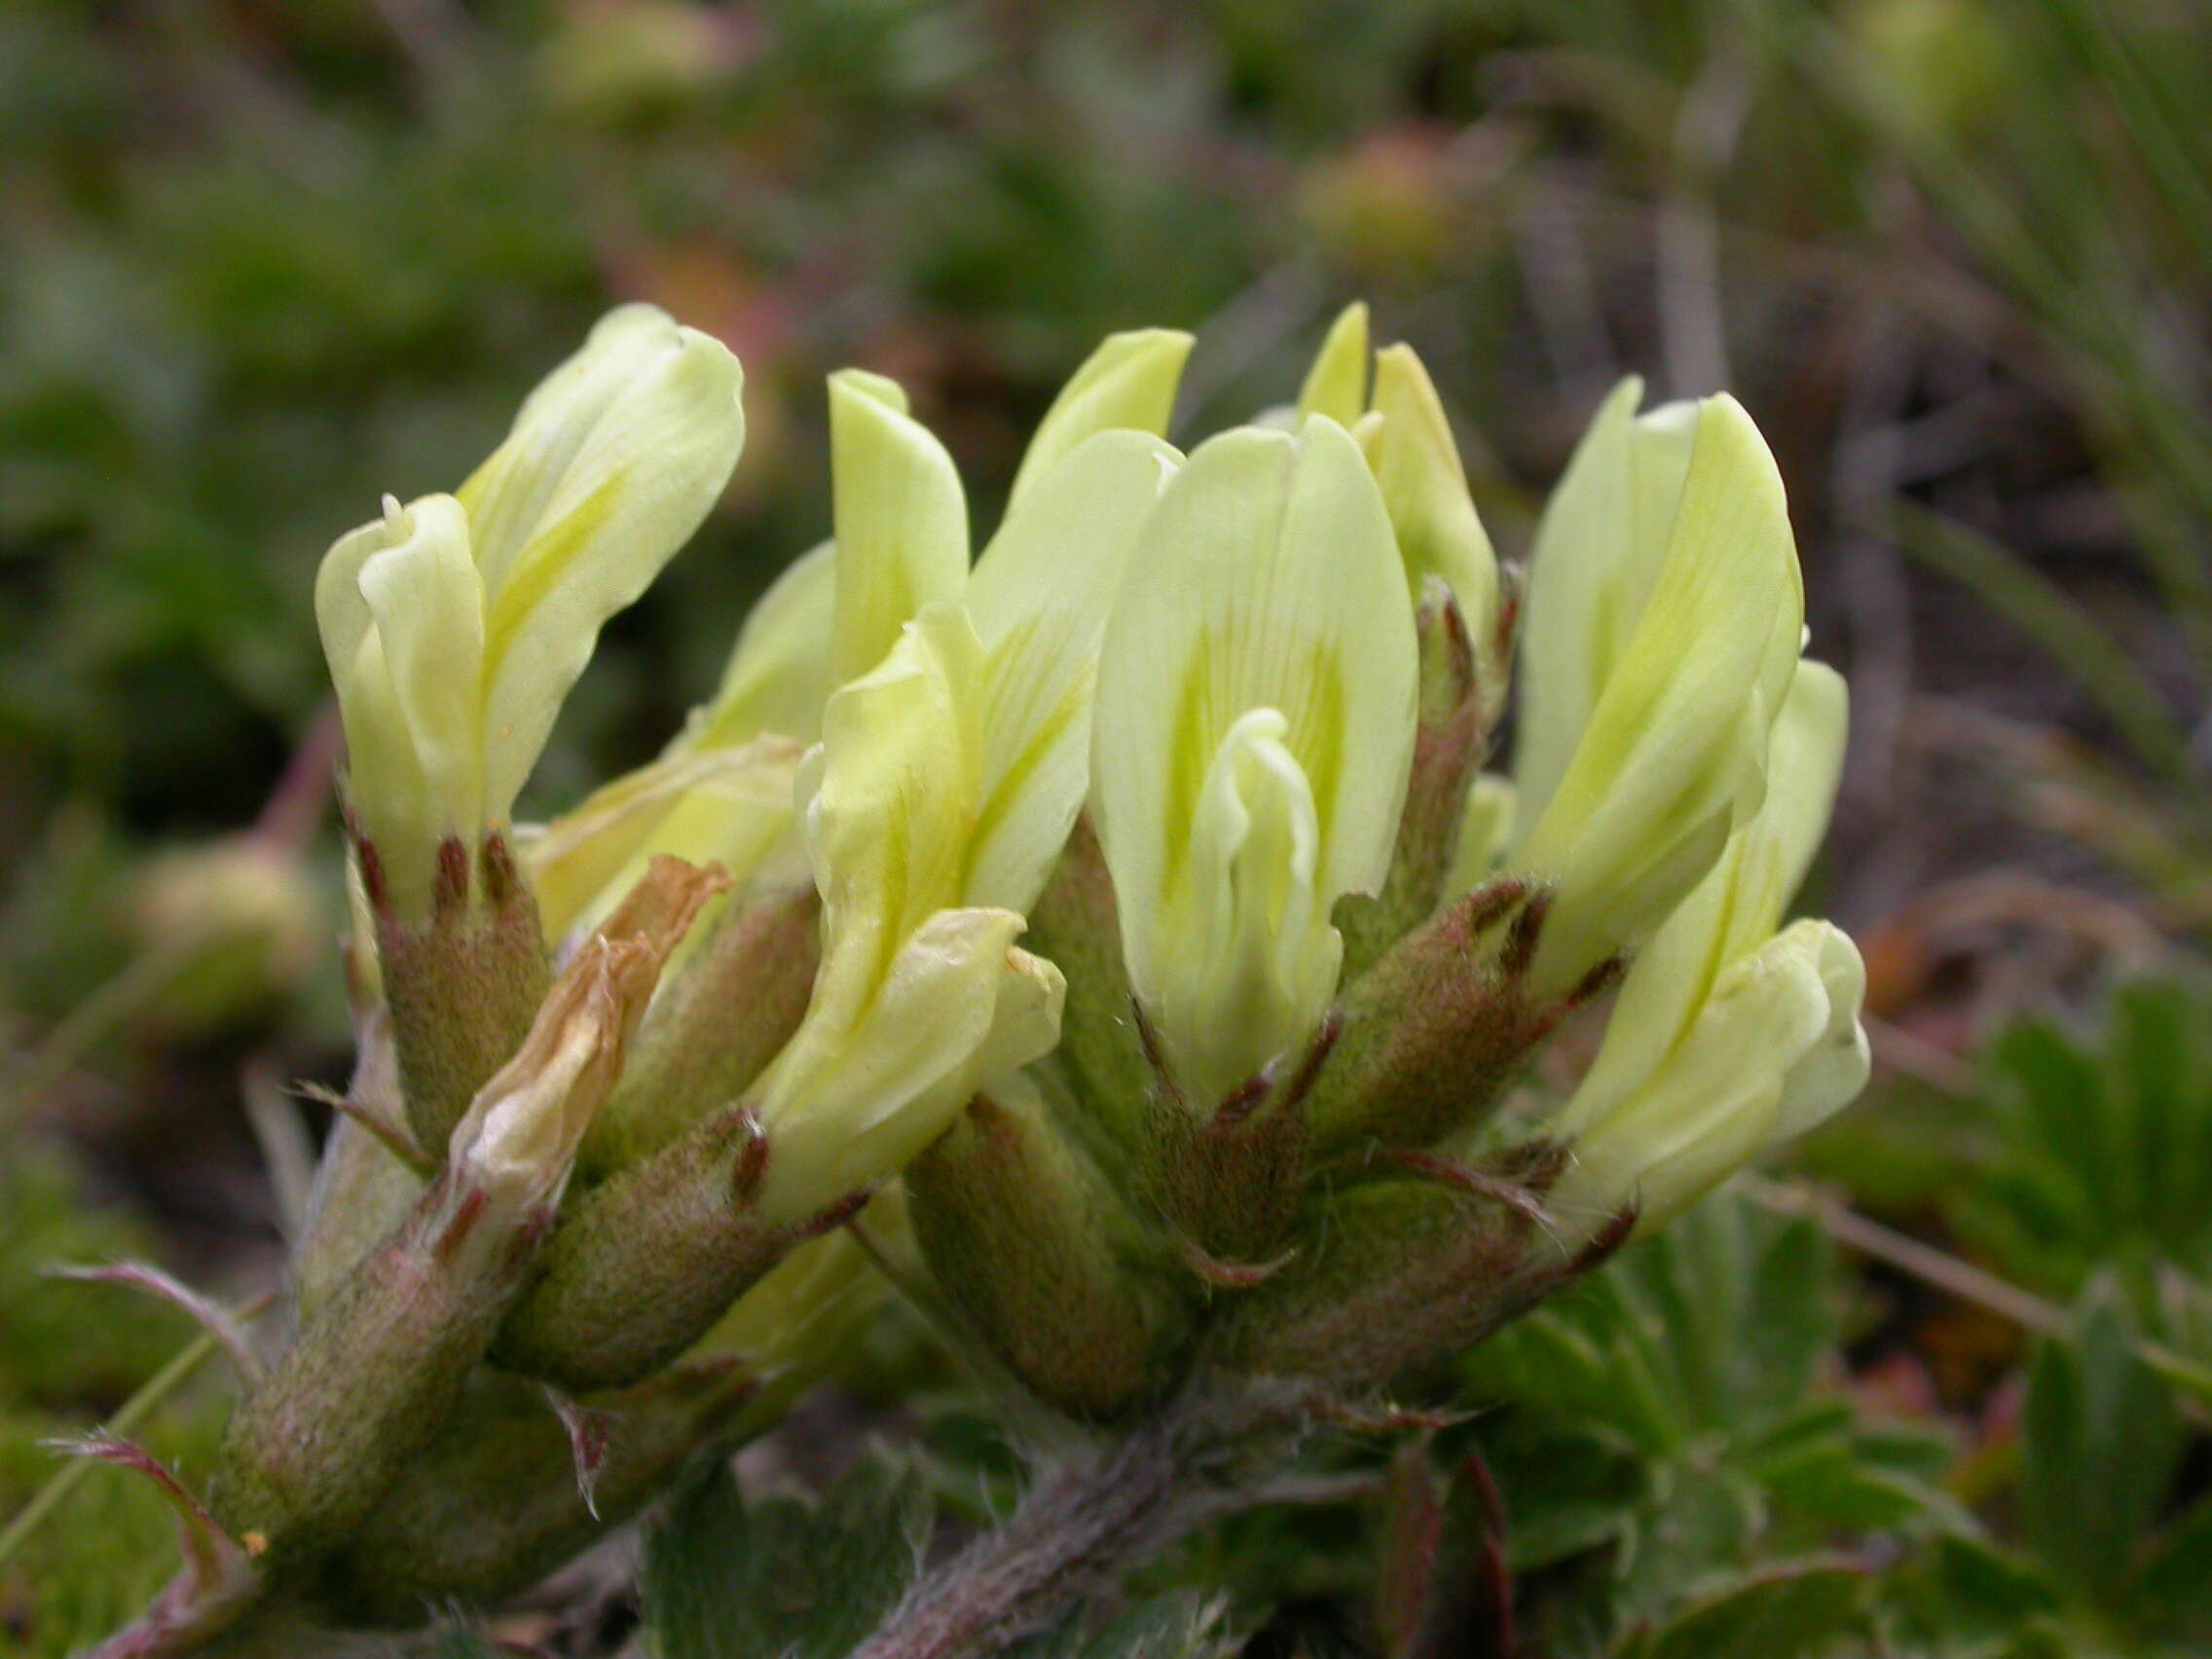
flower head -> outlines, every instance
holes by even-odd
[[[507,438],[454,496],[431,495],[404,506],[387,498],[383,518],[338,540],[317,577],[316,613],[344,719],[350,755],[349,801],[399,913],[418,917],[430,907],[441,843],[458,837],[465,847],[505,823],[606,618],[637,597],[698,525],[727,480],[743,442],[742,370],[725,348],[647,306],[626,306],[603,319],[583,348],[527,398]]]
[[[1201,1109],[1308,1040],[1334,994],[1343,945],[1329,915],[1343,894],[1374,891],[1386,871],[1411,761],[1416,693],[1413,626],[1388,514],[1359,448],[1335,421],[1315,415],[1294,436],[1250,427],[1220,435],[1198,449],[1150,515],[1109,622],[1101,659],[1093,747],[1093,806],[1119,906],[1130,987],[1155,1027],[1181,1090]]]

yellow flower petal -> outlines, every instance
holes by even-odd
[[[1827,826],[1840,775],[1848,721],[1846,689],[1840,676],[1822,663],[1801,663],[1770,738],[1765,798],[1759,811],[1733,833],[1714,866],[1636,955],[1617,998],[1599,1052],[1575,1098],[1575,1117],[1561,1120],[1566,1130],[1605,1110],[1680,1042],[1725,970],[1763,946],[1773,937]]]
[[[537,898],[540,920],[547,939],[558,941],[581,924],[595,922],[619,899],[647,860],[656,855],[671,855],[695,866],[717,865],[742,886],[793,826],[794,777],[802,748],[793,739],[769,736],[739,746],[672,755],[611,781],[571,811],[523,840],[522,861]]]
[[[1349,429],[1366,410],[1369,358],[1369,312],[1364,302],[1353,302],[1338,314],[1318,350],[1300,392],[1296,410],[1301,415],[1321,415]]]
[[[767,733],[812,743],[819,735],[823,708],[833,686],[830,663],[836,583],[835,544],[826,540],[787,567],[748,613],[714,697],[692,716],[678,745],[692,750],[745,744]]]
[[[1473,639],[1486,645],[1494,624],[1499,594],[1495,555],[1475,508],[1448,417],[1425,369],[1411,347],[1399,343],[1377,353],[1372,411],[1357,432],[1373,467],[1396,535],[1413,604],[1421,604],[1427,577],[1436,576],[1454,593]]]
[[[1054,864],[1087,793],[1097,656],[1110,610],[1145,520],[1180,458],[1164,443],[1132,429],[1097,433],[1065,455],[1014,506],[974,569],[967,605],[982,645],[980,791],[963,902],[1027,911]]]
[[[864,371],[844,370],[830,379],[835,579],[831,662],[834,678],[840,683],[871,670],[898,640],[901,627],[929,603],[959,598],[967,579],[970,550],[965,497],[952,461],[935,436],[907,414],[905,396],[893,381]]]
[[[1065,458],[1095,434],[1119,427],[1164,437],[1172,410],[1177,386],[1193,343],[1191,336],[1178,330],[1149,329],[1109,335],[1064,386],[1034,433],[1011,490],[1009,513]]]
[[[695,530],[725,485],[743,445],[742,369],[726,348],[647,306],[615,311],[595,329],[585,348],[526,401],[509,437],[458,493],[467,514],[486,596],[484,702],[487,797],[494,819],[502,821],[540,753],[565,695],[585,667],[604,620],[635,600]]]
[[[1809,1126],[1848,1100],[1865,1081],[1865,1051],[1856,1018],[1864,977],[1850,940],[1825,922],[1795,924],[1722,975],[1686,1035],[1656,1070],[1586,1127],[1573,1141],[1573,1162],[1548,1198],[1551,1208],[1570,1225],[1591,1229],[1624,1205],[1637,1206],[1640,1228],[1660,1227],[1773,1140]]]

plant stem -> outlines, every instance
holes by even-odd
[[[1069,1456],[1046,1469],[1011,1520],[919,1581],[851,1659],[984,1659],[1052,1626],[1199,1524],[1257,1499],[1261,1492],[1255,1467],[1296,1434],[1306,1416],[1301,1395],[1252,1388],[1228,1396],[1178,1401],[1112,1446]]]

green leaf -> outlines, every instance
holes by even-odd
[[[929,1507],[912,1468],[873,1455],[865,1458],[814,1504],[792,1496],[747,1501],[725,1464],[718,1464],[678,1497],[648,1538],[640,1590],[649,1653],[656,1659],[840,1659],[876,1627],[912,1576]]]
[[[2159,1537],[2141,1566],[2129,1597],[2145,1627],[2201,1641],[2212,1641],[2212,1498],[2204,1498],[2192,1507]]]
[[[2060,1621],[2064,1606],[2057,1588],[2036,1563],[1990,1540],[1963,1531],[1936,1536],[1926,1550],[1904,1564],[1885,1584],[1881,1603],[1902,1628],[1899,1650],[1915,1653],[1975,1655],[1987,1659],[2071,1659],[2072,1649]]]
[[[1615,1440],[1532,1424],[1484,1449],[1493,1473],[1508,1495],[1507,1563],[1517,1574],[1547,1567],[1614,1540],[1631,1523],[1637,1507],[1649,1496],[1648,1466]]]
[[[2212,1273],[2212,1162],[2197,1154],[2212,1135],[2212,1002],[2199,982],[2175,978],[2138,980],[2116,991],[2102,1031],[2083,1041],[2046,1017],[2017,1020],[1992,1042],[1985,1058],[1991,1115],[1976,1181],[1958,1183],[1948,1207],[1961,1234],[2007,1275],[2041,1293],[2072,1300],[2102,1268],[2118,1269],[2139,1316],[2159,1318],[2156,1287],[2170,1266],[2199,1277]]]
[[[1857,1630],[1869,1580],[1863,1570],[1850,1564],[1821,1559],[1775,1567],[1700,1599],[1660,1628],[1639,1631],[1615,1647],[1616,1659],[1799,1659],[1831,1651]]]
[[[1837,1529],[1862,1530],[1901,1528],[1943,1506],[1942,1496],[1918,1478],[1872,1462],[1853,1440],[1840,1436],[1812,1445],[1795,1448],[1787,1456],[1762,1466],[1761,1473],[1773,1501],[1807,1519]]]
[[[2043,1343],[2033,1363],[2024,1419],[2020,1494],[2022,1530],[2031,1547],[2073,1585],[2106,1606],[2120,1606],[2137,1545],[2150,1533],[2185,1438],[2170,1389],[2141,1359],[2130,1328],[2109,1294],[2090,1303],[2072,1341],[2053,1339]]]
[[[1478,1390],[1540,1405],[1565,1422],[1623,1436],[1654,1456],[1671,1456],[1693,1438],[1714,1432],[1738,1440],[1769,1432],[1806,1400],[1839,1335],[1830,1245],[1808,1220],[1776,1216],[1737,1195],[1723,1193],[1630,1250],[1599,1275],[1548,1304],[1479,1349],[1472,1363]]]

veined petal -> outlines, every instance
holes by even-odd
[[[1562,992],[1607,956],[1635,945],[1702,879],[1722,851],[1730,830],[1759,806],[1769,733],[1795,668],[1802,632],[1802,592],[1778,471],[1749,417],[1724,395],[1700,404],[1694,441],[1665,556],[1551,797],[1509,860],[1511,869],[1552,882],[1557,890],[1533,972],[1539,994]]]
[[[970,548],[965,497],[951,459],[930,431],[908,415],[905,395],[895,383],[865,371],[844,370],[830,378],[835,578],[832,671],[840,684],[873,668],[898,640],[901,627],[931,602],[959,598],[968,576]]]
[[[484,691],[487,798],[493,818],[503,818],[538,756],[563,699],[587,662],[604,620],[636,599],[697,527],[726,483],[743,444],[742,369],[725,347],[650,308],[632,306],[614,312],[596,328],[586,346],[526,400],[512,432],[461,491],[487,597]]]
[[[1034,433],[1013,484],[1008,514],[1069,455],[1094,435],[1118,427],[1164,437],[1171,415],[1176,388],[1194,341],[1188,333],[1163,329],[1146,329],[1110,335],[1065,384]]]
[[[1840,777],[1848,721],[1847,692],[1841,677],[1822,663],[1801,663],[1771,734],[1765,798],[1759,811],[1733,833],[1714,868],[1660,925],[1633,962],[1613,1007],[1599,1052],[1574,1100],[1582,1117],[1601,1113],[1658,1066],[1663,1056],[1681,1041],[1725,970],[1763,946],[1774,934],[1825,830]]]
[[[1252,710],[1275,710],[1283,721],[1277,743],[1309,789],[1317,835],[1311,883],[1321,916],[1346,891],[1374,891],[1387,868],[1410,765],[1416,703],[1416,641],[1395,543],[1378,489],[1356,444],[1331,419],[1310,416],[1298,436],[1243,428],[1205,443],[1168,485],[1143,532],[1101,648],[1092,792],[1102,845],[1120,903],[1126,962],[1137,996],[1158,1015],[1170,957],[1188,944],[1178,932],[1209,898],[1191,899],[1200,800],[1229,732]]]
[[[1214,1101],[1311,1033],[1334,995],[1343,946],[1316,890],[1320,833],[1311,789],[1297,762],[1282,744],[1288,721],[1274,709],[1256,709],[1239,719],[1225,737],[1207,772],[1194,817],[1186,879],[1172,890],[1162,931],[1175,941],[1160,962],[1156,1022],[1175,1074],[1194,1100]]]
[[[475,691],[484,654],[484,596],[470,553],[468,524],[452,497],[426,497],[393,518],[390,528],[400,538],[366,560],[359,568],[357,585],[372,618],[398,707],[429,796],[452,813],[452,830],[467,833],[483,821],[483,765]]]
[[[1055,862],[1088,791],[1096,662],[1109,612],[1146,518],[1180,459],[1169,446],[1137,430],[1096,433],[1069,452],[1019,499],[975,568],[968,589],[968,609],[982,645],[980,793],[963,903],[1028,910]]]
[[[819,736],[823,708],[833,686],[830,665],[836,573],[834,542],[824,541],[785,569],[748,613],[713,699],[693,714],[678,745],[690,750],[744,744],[770,732],[810,744]]]
[[[948,1126],[985,1076],[1038,1058],[1056,1042],[1064,983],[1051,964],[1012,947],[1027,922],[1014,911],[951,908],[936,912],[901,943],[865,1005],[847,1011],[827,1009],[819,995],[800,1028],[761,1081],[759,1114],[770,1151],[757,1202],[764,1216],[798,1221],[895,1173]]]
[[[1410,346],[1398,343],[1377,353],[1372,410],[1357,431],[1373,467],[1396,535],[1413,603],[1421,604],[1425,579],[1434,574],[1452,591],[1475,640],[1488,641],[1497,611],[1498,574],[1494,552],[1474,506],[1449,419],[1424,366]]]
[[[1353,302],[1341,312],[1328,331],[1301,389],[1297,405],[1299,415],[1322,415],[1348,429],[1366,410],[1369,358],[1369,311],[1364,302]]]

